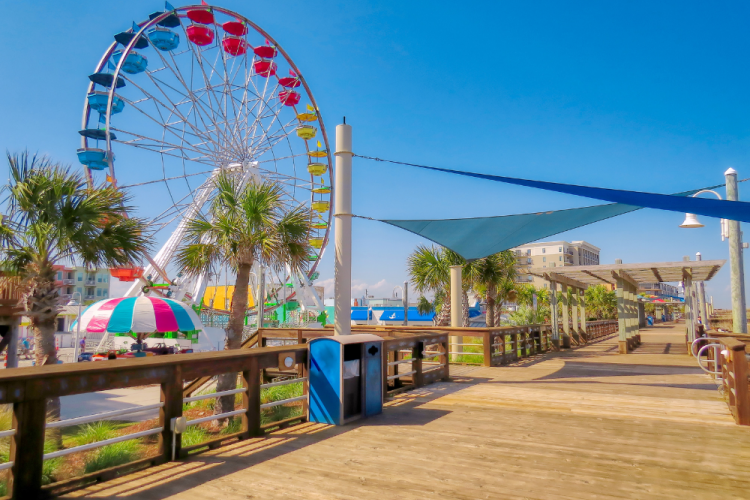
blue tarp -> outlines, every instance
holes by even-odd
[[[372,312],[365,309],[356,309],[351,311],[351,320],[359,321],[363,321],[372,320],[373,317]],[[369,319],[368,316],[368,311],[369,313]]]
[[[402,307],[398,309],[385,309],[380,317],[381,321],[404,321],[404,312]],[[425,315],[420,315],[416,307],[410,307],[408,313],[408,320],[411,321],[426,321],[424,322],[432,321],[435,315],[434,311]]]

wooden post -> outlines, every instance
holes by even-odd
[[[732,361],[734,372],[734,386],[736,398],[735,404],[736,410],[736,422],[740,425],[750,425],[750,387],[748,383],[748,362],[745,353],[745,344],[735,347],[731,351]]]
[[[183,398],[183,388],[182,369],[180,365],[175,365],[172,369],[171,375],[161,383],[160,387],[161,401],[165,404],[160,410],[160,425],[163,429],[160,435],[160,453],[164,461],[172,461],[172,440],[175,439],[175,458],[179,458],[181,449],[181,435],[172,433],[171,424],[172,419],[182,416]]]
[[[562,341],[561,343],[563,348],[571,348],[569,311],[568,288],[565,283],[561,284],[562,300],[562,314],[563,330]]]
[[[261,426],[261,375],[257,358],[251,358],[248,370],[242,372],[243,384],[247,390],[243,394],[243,405],[247,412],[242,415],[243,427],[248,436],[257,436],[262,435]]]
[[[550,281],[550,286],[551,294],[550,298],[551,312],[552,343],[555,350],[559,350],[560,346],[559,326],[558,309],[556,292],[557,290],[557,283],[554,281]]]
[[[46,399],[33,399],[14,404],[13,409],[12,425],[16,429],[16,433],[11,439],[11,443],[9,460],[13,462],[11,484],[8,490],[12,492],[12,498],[19,500],[38,498],[41,492],[46,415]]]
[[[628,345],[627,328],[626,291],[625,290],[626,282],[621,278],[617,278],[617,287],[616,292],[617,302],[618,320],[619,334],[618,345],[620,354],[627,354],[629,351]]]
[[[483,365],[488,367],[492,366],[492,353],[493,349],[492,344],[492,336],[490,330],[482,331],[483,335],[482,339],[483,341]]]
[[[572,323],[572,333],[573,337],[579,345],[582,343],[580,338],[579,331],[579,321],[578,298],[578,289],[575,287],[571,287],[571,301]]]
[[[587,321],[586,314],[585,295],[585,291],[581,290],[580,304],[581,310],[581,333],[584,343],[588,341]]]
[[[423,376],[422,351],[424,351],[424,345],[421,341],[417,341],[415,345],[412,350],[412,370],[416,372],[412,375],[412,379],[414,388],[418,388],[424,386]]]

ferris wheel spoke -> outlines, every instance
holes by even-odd
[[[187,93],[181,93],[175,89],[176,92],[191,100],[193,104],[194,116],[196,120],[195,127],[198,128],[197,119],[200,118],[203,127],[207,128],[204,118],[210,120],[215,126],[215,121],[212,113],[205,109],[204,105],[207,105],[198,97],[197,93],[192,90],[192,86],[188,85],[183,74],[180,70],[178,64],[170,52],[170,57],[174,65],[169,65],[161,54],[160,56],[170,68],[175,76],[185,89]],[[210,88],[210,82],[206,81],[206,86]],[[193,68],[191,68],[191,82],[192,80]],[[191,47],[192,54],[197,52]],[[208,106],[210,111],[212,108],[209,102]],[[217,144],[221,138],[217,136]]]
[[[113,127],[111,131],[115,131],[135,137],[135,139],[129,140],[116,139],[112,142],[117,142],[126,145],[141,146],[145,145],[141,141],[152,141],[153,144],[144,143],[151,147],[162,147],[171,150],[185,150],[209,157],[213,156],[206,151],[199,149],[196,147],[185,147],[185,146],[172,143],[133,132]]]
[[[212,111],[216,112],[212,103],[211,95],[213,95],[214,99],[217,103],[218,111],[221,111],[220,100],[216,95],[212,87],[211,78],[206,74],[206,70],[204,64],[203,50],[197,49],[191,44],[191,48],[195,56],[195,60],[200,68],[200,72],[203,77],[207,90],[208,104]],[[219,128],[214,119],[213,113],[210,117],[213,122],[218,131]],[[228,143],[230,142],[224,133],[224,140]],[[210,62],[206,61],[205,62],[210,66]],[[227,120],[226,115],[223,120]]]
[[[187,119],[179,114],[176,108],[169,107],[160,102],[160,100],[155,97],[146,90],[134,84],[141,92],[150,97],[151,102],[155,103],[156,110],[159,115],[159,119],[153,116],[136,103],[124,97],[121,97],[126,103],[147,117],[157,125],[169,132],[181,141],[185,141],[185,135],[191,135],[202,141],[210,138],[199,129],[195,127],[190,127],[197,133],[191,133],[184,130],[176,129],[165,119],[160,110],[156,104],[160,105],[171,113],[175,112],[182,120],[174,123],[190,123]],[[186,141],[194,147],[190,142]],[[208,142],[207,145],[212,143]]]

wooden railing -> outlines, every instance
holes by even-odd
[[[737,424],[742,425],[750,425],[750,384],[748,379],[750,373],[746,349],[747,343],[731,337],[719,339],[722,346],[721,354],[721,362],[722,382],[724,390],[724,394],[731,412]]]
[[[405,390],[418,388],[442,380],[449,380],[449,365],[448,360],[449,342],[447,334],[438,332],[424,333],[395,332],[384,338],[383,350],[384,354],[384,394],[392,395]]]
[[[607,336],[618,332],[618,320],[601,320],[599,321],[586,322],[586,331],[584,335],[586,342]]]
[[[750,359],[748,355],[750,340],[750,335],[709,331],[705,337],[699,338],[687,345],[692,356],[696,356],[699,366],[722,385],[723,394],[736,423],[740,425],[750,425]]]
[[[0,465],[0,469],[9,469],[8,490],[15,499],[37,499],[44,491],[55,494],[74,489],[80,485],[113,477],[123,472],[166,462],[174,455],[179,458],[198,448],[214,447],[227,440],[257,436],[286,422],[275,422],[261,426],[262,411],[273,403],[261,404],[262,379],[261,370],[279,367],[280,359],[292,358],[302,370],[303,395],[307,395],[306,368],[308,352],[306,345],[291,346],[117,360],[73,365],[60,365],[3,370],[0,376],[0,404],[13,404],[12,429],[1,433],[1,437],[11,437],[9,461]],[[46,422],[47,399],[106,390],[152,385],[160,385],[160,402],[150,406],[159,411],[158,419],[150,429],[87,445],[45,453],[45,432],[54,427],[62,427],[105,419],[114,415],[101,414],[59,422]],[[223,414],[224,418],[240,417],[240,430],[190,447],[182,448],[180,435],[171,433],[170,427],[172,420],[183,415],[183,386],[185,381],[224,374],[237,372],[242,382],[241,387],[226,392],[231,398],[241,397],[239,408]],[[157,437],[156,452],[136,461],[42,486],[43,462],[64,455],[146,436]],[[197,425],[208,418],[188,420],[188,425]],[[216,398],[215,394],[192,397],[196,399]],[[295,403],[307,396],[293,398]],[[108,413],[122,415],[124,410]],[[297,421],[307,419],[305,413]],[[131,413],[139,411],[137,406]]]

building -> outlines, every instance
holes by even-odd
[[[653,283],[640,283],[638,289],[639,294],[653,298],[660,299],[665,301],[682,300],[680,288],[663,282],[657,282]]]
[[[589,265],[600,265],[600,248],[585,241],[575,241],[571,242],[561,241],[552,241],[550,242],[540,242],[527,244],[511,249],[516,254],[518,277],[517,282],[531,284],[539,288],[545,288],[549,285],[544,279],[525,273],[526,268],[552,268],[568,266]]]
[[[59,266],[55,266],[57,271],[56,284],[60,290],[60,302],[66,304],[72,300],[75,292],[80,293],[84,304],[99,301],[110,297],[110,273],[109,269],[89,269],[79,266],[75,267]]]

